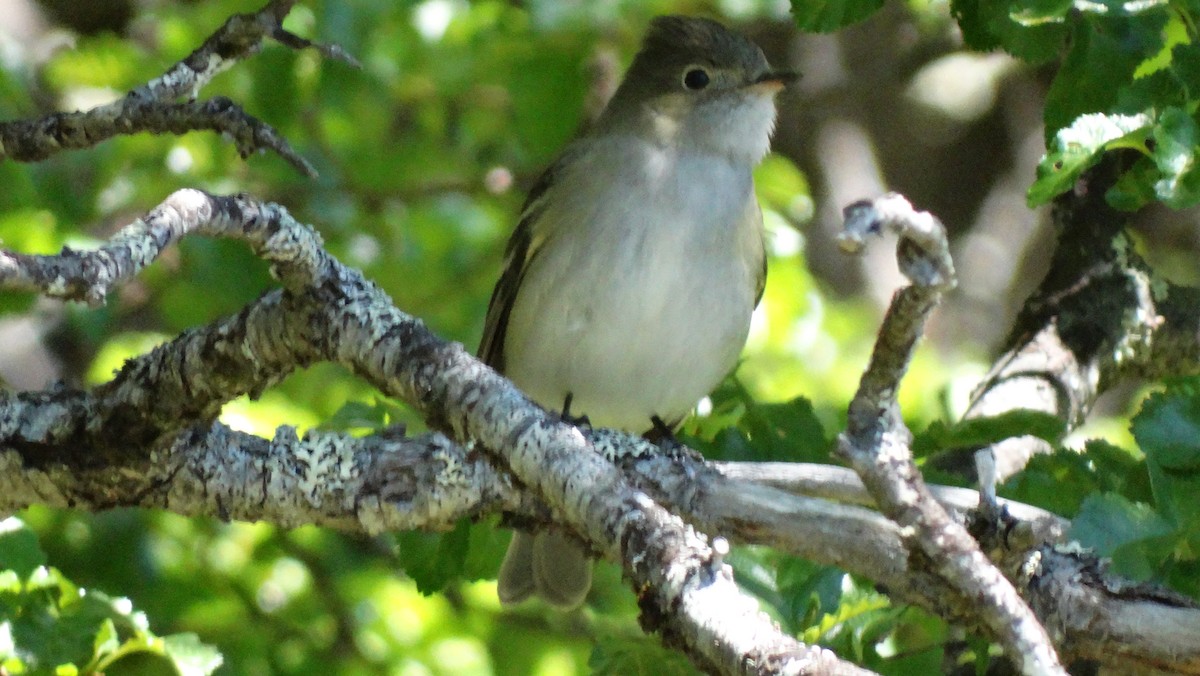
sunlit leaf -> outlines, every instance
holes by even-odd
[[[28,577],[36,568],[47,565],[47,558],[40,546],[36,535],[17,517],[9,517],[0,521],[0,570],[10,570],[20,578]]]
[[[1038,179],[1029,190],[1027,197],[1030,207],[1043,204],[1071,188],[1084,171],[1096,163],[1104,151],[1116,147],[1132,147],[1144,149],[1146,141],[1152,133],[1152,119],[1147,115],[1114,115],[1091,114],[1081,116],[1069,127],[1061,130],[1056,134],[1048,152],[1037,168]]]
[[[223,657],[216,649],[211,646],[203,644],[195,634],[187,633],[164,636],[163,649],[165,655],[177,670],[181,676],[206,676],[214,672],[223,662]]]

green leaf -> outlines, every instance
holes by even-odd
[[[813,32],[831,32],[861,21],[877,11],[883,6],[883,0],[791,0],[791,8],[797,24],[802,30]]]
[[[1200,511],[1200,458],[1200,378],[1189,377],[1169,381],[1165,390],[1148,396],[1131,424],[1133,434],[1145,456],[1145,472],[1139,467],[1130,472],[1122,469],[1126,461],[1104,453],[1104,446],[1097,446],[1096,471],[1122,476],[1116,483],[1124,495],[1111,494],[1095,495],[1086,500],[1072,526],[1071,535],[1111,559],[1114,572],[1139,580],[1156,580],[1186,594],[1200,595]],[[1142,477],[1148,477],[1149,489],[1144,486]],[[1153,500],[1153,509],[1146,503]]]
[[[728,379],[711,396],[715,409],[740,408],[742,412],[737,428],[727,427],[719,431],[711,441],[682,434],[680,440],[700,450],[709,458],[723,460],[759,461],[828,462],[832,441],[828,438],[810,400],[800,397],[787,402],[767,404],[756,401],[737,379]]]
[[[1051,454],[1034,456],[1024,469],[1006,482],[1001,489],[1001,494],[1008,498],[1042,507],[1065,517],[1073,517],[1080,511],[1083,500],[1090,495],[1103,492],[1119,493],[1128,499],[1147,502],[1152,499],[1148,486],[1148,476],[1143,462],[1129,452],[1101,441],[1093,440],[1088,443],[1083,453],[1060,448]]]
[[[1132,433],[1149,459],[1168,470],[1187,472],[1200,471],[1200,397],[1195,392],[1180,388],[1173,388],[1164,392],[1152,394],[1144,403],[1141,410],[1134,418],[1131,425]]]
[[[20,655],[21,667],[35,673],[69,674],[107,672],[112,664],[127,656],[139,653],[171,657],[163,650],[164,644],[149,631],[144,614],[134,611],[128,599],[109,597],[102,593],[79,589],[55,569],[42,566],[32,572],[23,586],[6,586],[0,597],[0,633],[7,633],[8,641],[0,640],[0,663],[15,673],[12,656]],[[213,648],[203,646],[193,637],[179,639],[179,659],[174,661],[180,674],[210,674],[220,662],[220,657]]]
[[[881,594],[873,593],[866,593],[855,599],[846,598],[842,600],[836,610],[823,616],[818,623],[806,630],[802,635],[802,640],[808,643],[815,643],[823,640],[833,631],[843,625],[861,624],[865,621],[870,621],[879,615],[879,611],[890,610],[891,604],[887,597]]]
[[[1173,106],[1164,109],[1155,119],[1146,136],[1140,131],[1120,143],[1112,143],[1109,147],[1133,147],[1149,154],[1148,158],[1142,158],[1123,174],[1106,196],[1110,204],[1119,209],[1134,210],[1158,199],[1171,208],[1182,209],[1200,203],[1200,173],[1197,169],[1197,147],[1200,143],[1200,128],[1192,115],[1182,108]]]
[[[764,603],[776,608],[780,605],[774,569],[774,562],[778,557],[774,551],[769,548],[760,546],[734,546],[726,557],[726,561],[733,570],[739,587],[745,591],[758,597]]]
[[[1081,20],[1074,22],[1070,49],[1047,93],[1044,117],[1047,134],[1054,134],[1073,123],[1079,116],[1090,113],[1113,113],[1121,92],[1132,84],[1134,72],[1143,61],[1161,49],[1164,42],[1162,31],[1168,14],[1163,11],[1132,16],[1084,14]]]
[[[469,546],[462,570],[462,575],[465,580],[472,581],[496,578],[500,563],[507,548],[510,536],[506,529],[499,528],[498,519],[486,519],[469,526]]]
[[[59,595],[59,591],[69,587],[60,582],[58,573],[52,569],[41,568],[36,571],[24,594],[18,600],[18,607],[12,620],[12,636],[17,649],[34,672],[56,669],[69,665],[87,665],[91,659],[97,631],[104,618],[103,613],[98,612],[94,604],[83,602],[77,594]]]
[[[453,531],[446,533],[404,532],[396,535],[397,557],[406,574],[413,579],[422,594],[431,594],[441,591],[453,580],[462,577],[469,544],[470,520],[462,519],[456,525]]]
[[[1044,2],[997,2],[990,0],[951,0],[951,11],[958,22],[966,44],[973,49],[986,50],[1001,48],[1019,58],[1034,63],[1045,62],[1057,56],[1068,32],[1063,20],[1070,3],[1059,0],[1051,0]]]
[[[1176,565],[1176,548],[1182,541],[1178,533],[1172,532],[1156,537],[1147,537],[1124,543],[1116,547],[1111,554],[1111,570],[1115,573],[1137,581],[1155,580],[1165,582]]]
[[[11,570],[20,578],[26,578],[37,568],[47,564],[47,559],[38,542],[36,535],[25,526],[24,522],[14,516],[0,521],[0,570]]]
[[[1071,189],[1082,173],[1096,163],[1104,151],[1117,147],[1136,147],[1145,151],[1146,141],[1150,137],[1152,120],[1148,115],[1121,115],[1087,114],[1079,117],[1068,127],[1058,131],[1047,154],[1037,168],[1037,179],[1028,191],[1027,200],[1030,208],[1044,204],[1058,195]]]
[[[1146,455],[1155,502],[1161,513],[1181,528],[1200,523],[1200,500],[1195,499],[1200,493],[1200,392],[1190,379],[1168,387],[1166,391],[1153,394],[1147,398],[1131,425],[1133,435]]]
[[[1200,75],[1200,44],[1190,41],[1186,24],[1178,15],[1172,15],[1162,32],[1162,47],[1157,53],[1151,54],[1137,66],[1132,82],[1119,90],[1118,100],[1121,110],[1154,110],[1171,106],[1188,107],[1195,99],[1193,91]]]
[[[1140,63],[1134,74],[1135,79],[1141,79],[1162,71],[1171,69],[1173,65],[1177,60],[1175,53],[1177,47],[1185,49],[1192,45],[1188,33],[1187,24],[1180,13],[1171,13],[1163,30],[1163,46],[1157,53],[1153,54]]]
[[[828,566],[821,566],[806,560],[791,556],[781,556],[776,566],[776,585],[784,607],[780,609],[790,616],[790,626],[801,632],[816,624],[822,615],[833,611],[839,606],[843,593],[843,580],[846,575],[842,570]]]
[[[95,635],[93,642],[93,657],[103,657],[116,652],[120,645],[120,642],[116,626],[110,618],[106,618],[101,624]]]
[[[1197,145],[1200,140],[1200,130],[1191,115],[1176,106],[1163,111],[1154,130],[1155,145],[1152,153],[1156,165],[1163,177],[1154,184],[1156,195],[1171,208],[1181,209],[1200,203],[1200,173],[1197,169]]]
[[[163,653],[173,664],[181,676],[207,676],[215,671],[223,662],[223,657],[214,647],[203,644],[195,634],[189,633],[183,633],[166,636],[163,640]]]
[[[1109,493],[1092,495],[1085,499],[1078,515],[1073,519],[1069,535],[1085,546],[1093,548],[1099,556],[1110,556],[1120,546],[1155,536],[1170,533],[1172,529],[1169,522],[1147,505],[1139,503],[1134,503],[1119,495]]]
[[[1092,439],[1085,444],[1084,456],[1097,482],[1096,492],[1117,492],[1134,502],[1150,502],[1153,498],[1143,454],[1116,446],[1100,439]]]
[[[811,401],[801,396],[791,401],[780,404],[757,404],[748,408],[742,426],[750,434],[750,440],[763,460],[812,461],[828,461],[831,442],[815,412]]]
[[[1073,0],[1028,0],[1020,3],[1009,3],[1010,18],[1019,25],[1026,26],[1034,26],[1051,23],[1059,23],[1063,21],[1074,4]]]
[[[1106,199],[1111,206],[1117,209],[1125,211],[1135,211],[1157,200],[1158,196],[1155,185],[1159,178],[1161,172],[1150,157],[1141,157],[1133,165],[1122,174],[1106,194]]]
[[[1065,425],[1057,416],[1038,411],[1017,409],[993,417],[975,418],[949,424],[937,420],[915,437],[912,445],[915,453],[926,454],[938,451],[985,446],[1013,437],[1031,435],[1052,443],[1059,442],[1065,431]]]

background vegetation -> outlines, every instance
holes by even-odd
[[[272,154],[241,160],[230,143],[211,135],[131,136],[31,165],[0,163],[0,236],[6,247],[31,254],[92,245],[181,187],[248,193],[279,203],[320,230],[330,250],[379,284],[439,334],[474,346],[524,190],[586,119],[591,95],[631,57],[649,17],[664,13],[712,14],[739,28],[762,44],[773,64],[798,68],[804,80],[783,96],[775,150],[757,175],[771,251],[768,289],[737,376],[701,405],[703,415],[687,423],[688,438],[713,458],[827,461],[884,303],[898,281],[886,247],[865,260],[842,258],[831,242],[846,202],[894,188],[935,213],[953,230],[962,286],[939,314],[902,394],[906,418],[916,430],[956,418],[1026,293],[1041,279],[1052,239],[1043,213],[1026,206],[1047,142],[1052,154],[1029,198],[1036,206],[1063,189],[1105,149],[1158,139],[1122,194],[1125,206],[1147,206],[1134,224],[1141,250],[1175,281],[1196,282],[1199,229],[1192,214],[1167,211],[1156,202],[1186,208],[1197,201],[1191,160],[1198,139],[1187,83],[1194,72],[1192,6],[1081,14],[1070,3],[525,2],[310,0],[295,8],[286,23],[291,31],[342,46],[364,67],[357,71],[313,53],[270,47],[220,77],[204,93],[227,95],[278,129],[316,166],[321,178],[309,181]],[[452,535],[398,534],[368,541],[308,527],[286,532],[268,525],[188,520],[167,513],[116,511],[99,515],[32,509],[0,524],[0,618],[17,607],[80,618],[71,641],[45,638],[43,668],[57,659],[114,673],[156,673],[165,663],[144,656],[107,664],[122,650],[143,644],[204,672],[214,654],[184,637],[158,648],[131,604],[157,634],[195,633],[225,660],[221,673],[565,674],[689,672],[690,666],[641,635],[631,592],[608,563],[582,612],[561,615],[535,607],[500,610],[492,581],[508,534],[491,524],[463,525]],[[1067,450],[1041,460],[1008,484],[1008,494],[1069,516],[1086,542],[1116,556],[1123,573],[1172,582],[1196,596],[1200,511],[1193,496],[1200,420],[1194,382],[1157,394],[1133,421],[1141,395],[1123,388],[1101,404],[1112,417],[1065,441]],[[126,358],[191,327],[235,311],[272,285],[266,267],[239,243],[189,239],[99,309],[0,294],[0,375],[10,388],[104,382]],[[0,1],[0,119],[31,117],[105,102],[147,80],[200,44],[230,13],[257,9],[257,2],[94,2],[95,16],[71,3]],[[936,673],[945,658],[986,665],[989,649],[918,610],[894,606],[867,581],[761,548],[736,548],[731,560],[741,581],[785,627],[885,673]],[[278,425],[363,430],[398,421],[421,422],[338,368],[322,364],[229,408],[222,420],[244,430],[268,434]],[[19,595],[17,582],[48,562],[57,572]],[[1070,124],[1086,142],[1055,146],[1053,138]],[[870,17],[835,34],[798,31],[797,18],[809,31]],[[75,585],[93,591],[88,604],[73,603]],[[95,633],[108,617],[121,639]]]

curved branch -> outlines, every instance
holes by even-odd
[[[317,45],[284,30],[281,23],[294,4],[294,0],[275,0],[256,13],[236,15],[230,18],[194,52],[174,65],[159,77],[131,91],[119,100],[83,112],[55,113],[38,119],[0,122],[0,162],[7,158],[23,162],[39,161],[64,150],[90,147],[115,136],[143,132],[181,134],[196,130],[211,130],[230,136],[235,142],[243,159],[260,150],[272,149],[306,176],[316,177],[316,170],[303,158],[269,125],[249,115],[229,99],[221,97],[201,102],[176,102],[181,97],[194,98],[213,77],[233,64],[258,52],[264,39],[273,38],[292,49],[315,48],[326,56],[358,65],[340,47]]]
[[[943,226],[929,214],[916,211],[899,195],[888,195],[874,201],[857,203],[846,208],[846,235],[841,242],[854,252],[862,247],[862,234],[890,226],[900,234],[898,253],[901,270],[913,283],[896,293],[886,315],[869,364],[849,408],[847,428],[838,438],[838,453],[849,460],[884,513],[901,527],[914,554],[920,551],[931,571],[940,575],[963,600],[975,600],[980,621],[1003,646],[1007,655],[1027,674],[1065,674],[1048,633],[1008,579],[984,555],[975,539],[935,501],[913,460],[909,444],[912,436],[902,421],[896,395],[926,320],[944,292],[956,284]]]

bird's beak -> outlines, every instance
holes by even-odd
[[[773,94],[778,92],[799,79],[800,74],[792,71],[769,71],[762,74],[751,83],[749,87]]]

